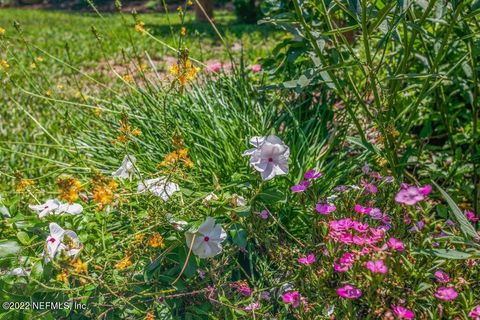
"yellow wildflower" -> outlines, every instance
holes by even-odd
[[[148,69],[148,65],[147,64],[142,62],[139,67],[142,72],[146,71]]]
[[[148,312],[145,317],[144,320],[155,320],[155,316],[153,312]]]
[[[31,69],[36,69],[37,67],[38,66],[34,63],[31,63],[30,66]]]
[[[138,21],[135,25],[135,31],[143,34],[145,31],[145,27],[144,29],[145,23],[142,21]]]
[[[165,246],[163,237],[159,234],[161,233],[156,232],[149,238],[148,243],[149,246],[154,248],[158,248],[158,247],[162,248]]]
[[[138,136],[142,134],[140,133],[142,133],[140,129],[137,128],[133,130],[132,129],[131,134],[134,136]]]
[[[189,157],[188,156],[188,148],[184,148],[177,151],[174,151],[166,155],[164,159],[159,165],[160,166],[167,166],[177,164],[175,163],[180,162],[184,165],[182,166],[189,168],[193,167],[193,163]]]
[[[60,282],[65,282],[63,283],[68,284],[68,274],[65,270],[63,271],[56,276],[56,280]]]
[[[44,58],[40,56],[38,56],[38,58],[37,56],[35,60],[38,62],[43,62],[44,60]]]
[[[57,89],[62,90],[64,89],[64,85],[60,84],[57,84],[56,88],[57,86]]]
[[[20,179],[16,186],[16,191],[19,192],[23,192],[27,189],[34,184],[33,180],[27,179]]]
[[[185,36],[187,32],[187,29],[185,27],[181,27],[180,34],[183,36]]]
[[[97,106],[96,108],[95,106],[94,113],[97,117],[100,117],[102,113],[102,109],[101,108]]]
[[[132,263],[130,259],[130,256],[126,256],[126,257],[118,262],[115,266],[118,270],[123,270],[127,268],[132,265]]]
[[[64,176],[57,179],[57,184],[59,188],[59,198],[71,203],[75,202],[79,197],[79,194],[82,190],[80,181],[73,177],[65,176]]]
[[[0,69],[7,70],[10,66],[6,60],[0,60]]]
[[[135,235],[134,239],[134,243],[141,243],[144,239],[145,235],[142,233],[140,234]]]
[[[123,78],[123,80],[130,83],[131,82],[133,82],[133,78],[132,75],[128,74],[125,74],[122,78]]]
[[[180,14],[183,10],[181,6],[178,6],[176,10],[177,10]]]
[[[72,265],[77,273],[79,274],[83,273],[87,274],[88,268],[88,267],[87,263],[83,262],[79,259],[77,259]]]
[[[193,4],[194,3],[190,0],[187,1],[187,6],[192,6]]]
[[[193,66],[192,61],[187,58],[182,60],[178,63],[171,66],[170,66],[169,70],[170,74],[171,74],[176,77],[176,80],[183,86],[184,86],[189,82],[195,79],[196,76],[200,69],[200,68]]]
[[[118,187],[118,183],[111,178],[108,178],[100,175],[96,175],[93,179],[93,188],[92,192],[94,201],[97,205],[97,210],[101,210],[107,205],[112,204],[114,197],[114,193]]]
[[[46,96],[50,97],[50,95],[51,97],[53,93],[52,90],[48,89],[50,90],[48,90],[45,92]]]
[[[4,28],[0,27],[0,35],[1,35],[5,34],[6,30]]]

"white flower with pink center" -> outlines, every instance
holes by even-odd
[[[49,225],[50,235],[47,237],[46,242],[45,262],[48,262],[53,259],[58,255],[63,252],[68,256],[73,256],[77,255],[80,251],[80,243],[79,239],[77,235],[74,231],[70,230],[65,230],[55,223],[50,223]]]
[[[199,227],[197,231],[193,232],[186,232],[186,242],[188,247],[192,249],[193,253],[197,255],[200,259],[212,257],[218,254],[222,251],[222,242],[227,238],[227,234],[220,224],[216,224],[215,220],[211,217],[207,217],[204,223]]]
[[[255,147],[246,151],[242,154],[250,156],[250,163],[257,171],[261,173],[262,180],[269,180],[273,178],[277,175],[284,175],[288,174],[288,160],[290,151],[288,146],[283,143],[281,139],[274,135],[272,135],[265,137],[253,137],[249,142]]]

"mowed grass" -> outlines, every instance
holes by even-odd
[[[130,14],[110,14],[55,12],[28,10],[2,9],[0,13],[0,26],[6,30],[0,41],[0,60],[6,60],[9,65],[8,70],[0,70],[0,81],[2,85],[0,101],[0,187],[6,192],[14,189],[13,183],[20,177],[36,179],[40,176],[57,175],[59,168],[66,168],[79,151],[76,139],[79,128],[74,127],[72,119],[82,117],[85,112],[91,117],[95,106],[104,107],[120,96],[130,95],[129,87],[121,77],[131,74],[136,82],[140,75],[139,67],[143,65],[148,78],[158,81],[157,74],[163,79],[169,65],[175,62],[182,24],[177,13],[137,15],[136,20],[145,22],[145,28],[151,35],[144,35],[135,31],[135,18]],[[221,38],[209,23],[196,23],[192,12],[187,13],[183,26],[187,28],[187,34],[182,40],[182,47],[187,48],[190,56],[201,62],[216,60],[227,62],[232,56],[236,64],[251,64],[259,62],[259,57],[267,56],[277,39],[284,35],[264,26],[239,24],[232,13],[218,11],[214,17]]]

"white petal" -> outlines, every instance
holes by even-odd
[[[75,215],[82,213],[83,209],[82,205],[78,204],[61,204],[56,211],[57,215],[58,214],[65,212],[70,214]]]
[[[271,179],[275,177],[275,172],[273,164],[269,164],[263,172],[261,172],[261,174],[262,180],[266,181]]]
[[[250,144],[251,144],[256,147],[260,147],[264,142],[266,138],[267,137],[255,136],[250,139]]]
[[[50,223],[49,225],[50,235],[56,239],[62,239],[64,234],[65,230],[55,223]]]

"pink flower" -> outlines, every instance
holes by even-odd
[[[309,180],[313,180],[318,178],[322,176],[322,173],[318,172],[313,169],[311,169],[304,174],[304,178]]]
[[[372,194],[374,194],[378,192],[378,188],[373,184],[363,180],[361,182],[362,187],[365,189],[365,193],[368,194],[374,193]]]
[[[362,291],[354,286],[350,285],[346,285],[343,287],[341,287],[337,289],[336,290],[337,295],[338,295],[343,298],[350,299],[356,299],[362,296]]]
[[[237,290],[242,295],[247,297],[251,295],[252,291],[252,289],[251,289],[246,281],[238,281],[231,285],[231,286]]]
[[[325,203],[325,204],[318,203],[315,208],[318,213],[325,215],[330,214],[330,213],[335,211],[336,210],[336,206],[332,204]]]
[[[413,205],[420,201],[424,200],[427,195],[432,191],[432,187],[430,185],[426,185],[421,187],[416,187],[412,186],[404,185],[399,192],[395,195],[395,201],[399,203],[409,205]]]
[[[287,292],[282,295],[282,299],[285,304],[290,304],[295,308],[297,308],[300,304],[301,300],[301,296],[299,292],[297,291],[289,291],[291,292]]]
[[[426,186],[418,187],[418,190],[422,195],[427,196],[431,193],[432,189],[432,186],[430,185],[424,185]]]
[[[218,61],[214,60],[212,61],[208,61],[207,64],[205,71],[208,73],[215,73],[221,71],[222,67],[222,63]]]
[[[305,265],[310,265],[314,263],[315,262],[315,258],[314,254],[309,254],[309,255],[305,257],[301,257],[297,259],[298,263]]]
[[[387,242],[388,247],[397,251],[401,252],[405,250],[405,246],[403,242],[401,240],[391,237],[393,238],[389,238]]]
[[[477,218],[474,212],[472,211],[467,210],[466,209],[465,214],[468,220],[472,221],[470,222],[475,222],[479,220],[478,216]]]
[[[434,274],[435,277],[437,282],[442,283],[446,283],[450,282],[450,278],[448,274],[440,270],[437,270]]]
[[[265,209],[263,210],[259,213],[258,214],[261,219],[265,220],[269,218],[269,214],[270,214],[268,210]]]
[[[365,263],[365,267],[374,273],[379,273],[384,274],[388,272],[388,267],[385,265],[383,260],[377,260],[375,261],[369,261]]]
[[[261,306],[259,301],[255,302],[253,302],[248,305],[244,307],[244,310],[249,311],[258,310]]]
[[[424,200],[424,196],[419,192],[418,188],[414,187],[409,187],[406,189],[402,189],[397,193],[395,197],[395,201],[399,203],[409,205],[413,205],[420,201]]]
[[[372,210],[374,208],[366,207],[361,206],[363,205],[356,204],[354,208],[355,212],[363,214],[369,214]]]
[[[310,185],[310,182],[305,180],[303,181],[302,181],[298,184],[291,187],[291,191],[294,193],[302,192],[306,190]]]
[[[474,319],[476,320],[480,320],[480,304],[476,306],[470,311],[470,313],[468,315],[469,317]]]
[[[251,71],[254,73],[258,73],[258,72],[262,71],[262,66],[259,64],[253,64],[255,65],[250,66]]]
[[[414,319],[415,315],[415,313],[411,310],[402,306],[398,306],[392,305],[392,310],[398,319]]]
[[[455,300],[457,298],[458,294],[454,288],[452,287],[441,287],[437,289],[434,295],[437,299],[445,301]]]

